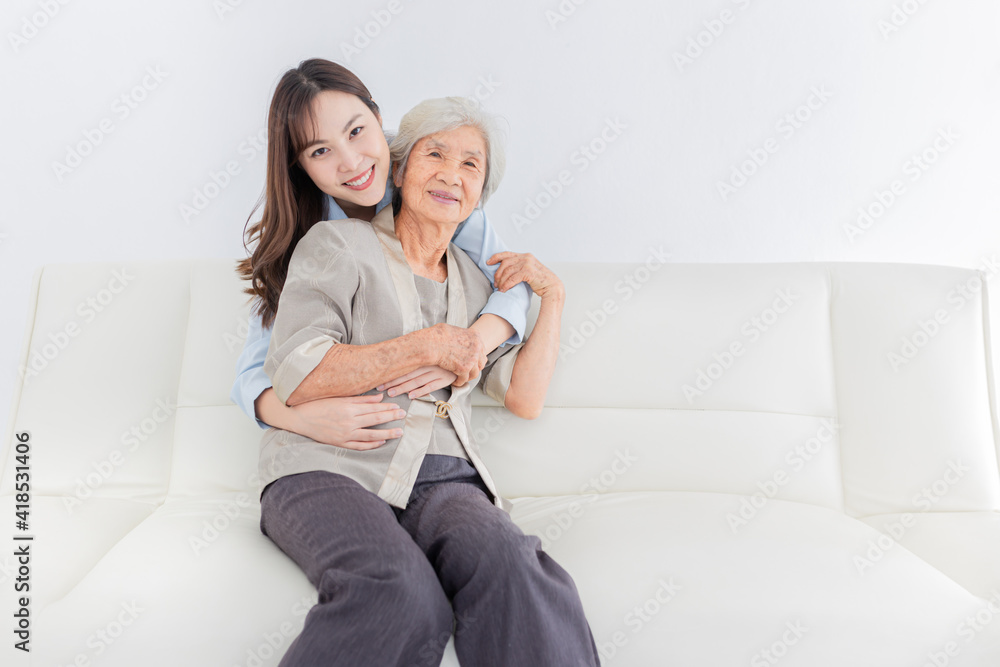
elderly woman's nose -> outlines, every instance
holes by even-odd
[[[461,185],[461,177],[460,170],[456,164],[446,160],[438,169],[437,177],[444,182],[454,185]]]

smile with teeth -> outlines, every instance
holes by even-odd
[[[434,197],[440,199],[445,199],[458,202],[458,198],[446,192],[440,191],[430,191],[430,194]]]
[[[363,175],[356,179],[355,180],[346,182],[345,185],[352,187],[356,187],[364,184],[370,179],[374,172],[374,164],[370,169],[366,171]]]

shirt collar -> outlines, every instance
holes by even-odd
[[[326,202],[326,220],[333,220],[345,219],[349,218],[333,197],[325,194]],[[384,196],[376,205],[375,213],[377,214],[384,208],[391,203],[394,191],[391,175],[387,180]]]

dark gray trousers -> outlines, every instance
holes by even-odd
[[[291,644],[281,663],[281,667],[437,667],[454,628],[456,653],[463,667],[583,667],[599,665],[598,654],[575,586],[570,576],[542,550],[538,537],[524,535],[505,512],[494,505],[476,470],[466,461],[455,457],[427,455],[405,511],[394,508],[346,476],[327,472],[311,472],[280,478],[267,487],[261,501],[261,530],[298,564],[319,591],[318,602],[307,615],[301,635]]]

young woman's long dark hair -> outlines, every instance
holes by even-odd
[[[276,87],[269,110],[266,181],[264,191],[248,218],[244,231],[244,247],[254,246],[251,256],[238,263],[237,273],[251,284],[244,291],[258,298],[253,313],[260,315],[264,326],[272,326],[291,256],[296,244],[315,223],[323,219],[325,196],[298,163],[298,156],[311,139],[310,130],[313,120],[312,107],[314,98],[321,92],[331,90],[357,95],[378,117],[379,110],[367,88],[358,77],[341,65],[322,59],[308,59],[284,74]],[[263,202],[262,219],[251,225],[250,220]]]

